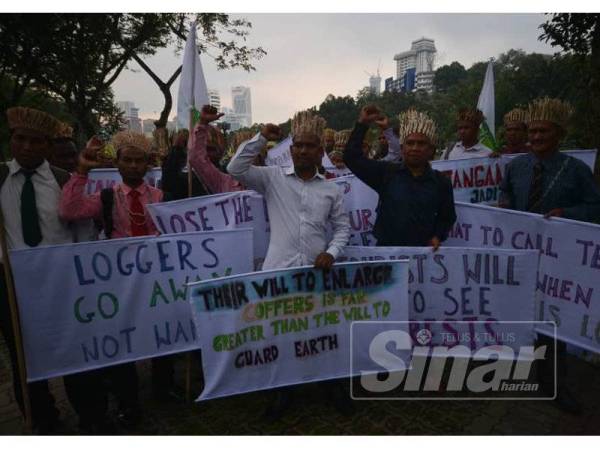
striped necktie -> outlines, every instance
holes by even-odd
[[[534,165],[533,170],[533,174],[532,181],[530,187],[529,193],[527,211],[535,213],[541,213],[542,188],[543,172],[543,165],[539,162]]]

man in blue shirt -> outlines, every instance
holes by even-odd
[[[529,107],[527,122],[531,152],[517,157],[507,165],[505,176],[500,187],[501,192],[499,206],[516,210],[543,214],[546,218],[559,217],[589,222],[600,222],[600,191],[588,166],[578,160],[559,151],[559,145],[566,133],[567,124],[573,110],[570,105],[557,99],[544,98],[535,100]],[[566,344],[560,340],[556,345],[558,388],[556,401],[561,409],[576,414],[580,412],[580,405],[571,394],[566,385]],[[547,346],[550,357],[538,365],[538,375],[542,388],[548,391],[553,391],[552,375],[555,363],[553,359],[553,340],[545,336],[539,335],[538,344]]]
[[[529,108],[535,113],[529,120],[529,138],[531,145],[531,152],[517,157],[507,164],[504,178],[501,184],[500,206],[511,209],[530,212],[588,222],[598,222],[600,218],[600,191],[588,166],[584,163],[559,151],[559,145],[565,135],[566,117],[559,118],[559,109],[563,116],[570,114],[569,106],[555,99],[541,99]],[[549,113],[537,113],[542,106],[542,101],[551,101],[545,109],[552,108],[556,112],[552,118]],[[544,114],[545,118],[538,120]]]
[[[435,134],[435,124],[428,116],[413,109],[400,114],[400,136],[402,144],[402,164],[368,159],[361,151],[361,144],[370,124],[375,123],[382,114],[375,106],[365,106],[362,111],[348,142],[344,155],[344,162],[355,175],[379,194],[379,202],[374,232],[378,246],[431,246],[436,250],[447,237],[448,233],[456,219],[452,187],[449,180],[441,173],[432,169],[429,162],[433,158]]]

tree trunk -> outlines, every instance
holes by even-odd
[[[154,134],[160,152],[164,155],[169,151],[170,145],[168,137],[168,131],[166,127],[172,107],[172,96],[170,90],[170,86],[164,84],[159,86],[164,98],[164,105],[158,120],[154,122],[156,129]]]
[[[170,91],[170,85],[165,84],[159,87],[164,97],[164,105],[158,120],[154,122],[156,128],[165,128],[167,124],[168,120],[172,107],[172,95]]]

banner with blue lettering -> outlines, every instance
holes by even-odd
[[[452,347],[462,345],[474,352],[484,346],[502,344],[517,350],[522,346],[532,344],[534,337],[533,326],[537,268],[539,263],[539,252],[535,250],[514,250],[440,247],[435,253],[431,248],[415,247],[346,247],[341,261],[364,261],[409,260],[408,288],[410,332],[413,339],[417,341],[417,332],[427,328],[431,337],[430,344]],[[522,324],[515,325],[507,322],[531,322],[527,328]]]
[[[252,230],[244,230],[181,234],[168,236],[129,238],[44,247],[12,251],[10,256],[15,281],[27,368],[28,380],[34,381],[141,359],[199,348],[198,334],[191,317],[186,283],[202,279],[252,271]]]
[[[489,204],[494,205],[498,203],[499,193],[499,187],[504,175],[505,167],[509,160],[502,158],[468,158],[470,159],[450,160],[436,160],[431,163],[432,168],[441,172],[449,178],[453,188],[454,200],[463,202]]]
[[[477,205],[456,203],[457,219],[448,240],[443,244],[448,246],[517,249],[537,249],[541,254],[537,281],[536,320],[557,322],[558,339],[588,350],[600,352],[600,289],[597,281],[600,271],[600,225],[558,218],[544,219],[541,215]],[[549,334],[553,333],[550,328],[538,328],[539,332]]]
[[[232,230],[243,228],[251,228],[253,232],[254,250],[254,269],[259,270],[262,266],[268,248],[270,233],[270,226],[264,198],[256,191],[244,191],[218,194],[147,205],[148,210],[158,230],[164,234],[181,233],[199,231]]]
[[[259,390],[361,374],[358,370],[350,371],[350,329],[353,321],[408,321],[408,261],[382,261],[380,262],[335,264],[331,270],[325,271],[307,267],[268,271],[204,281],[192,284],[189,292],[192,311],[201,342],[207,342],[202,351],[205,380],[205,387],[198,400],[203,400]],[[354,367],[374,367],[368,353],[353,361]]]

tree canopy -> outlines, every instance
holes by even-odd
[[[241,67],[246,70],[252,70],[252,60],[265,54],[263,49],[242,46],[251,24],[243,19],[232,20],[227,14],[133,14],[121,13],[79,14],[57,13],[53,14],[0,14],[0,78],[4,88],[0,96],[0,105],[2,110],[15,105],[40,105],[30,103],[32,98],[45,98],[62,104],[60,118],[68,120],[73,125],[81,141],[98,131],[100,127],[120,128],[122,119],[114,103],[112,84],[134,59],[140,61],[154,54],[160,49],[172,45],[179,50],[191,20],[197,19],[200,39],[199,50],[214,58],[218,68]],[[175,74],[171,83],[178,74],[174,67]],[[0,133],[7,134],[4,128]]]
[[[570,101],[576,109],[574,125],[570,132],[566,145],[586,147],[593,146],[597,130],[592,133],[585,125],[588,120],[584,117],[589,113],[588,94],[582,86],[586,79],[585,67],[581,64],[577,56],[572,54],[552,55],[529,53],[516,49],[512,49],[497,57],[494,63],[496,110],[496,136],[503,140],[503,115],[517,106],[524,106],[535,98],[548,95]],[[359,91],[356,97],[346,96],[340,98],[329,94],[317,109],[320,115],[326,119],[329,126],[338,130],[353,127],[361,107],[367,104],[375,104],[392,119],[392,125],[397,124],[397,117],[399,113],[411,107],[428,112],[438,124],[439,145],[442,146],[455,139],[456,128],[455,117],[460,107],[475,107],[481,90],[488,61],[482,61],[474,64],[467,69],[457,62],[440,67],[435,72],[435,91],[431,94],[419,91],[408,93],[384,92],[380,95],[374,95],[368,89]]]

